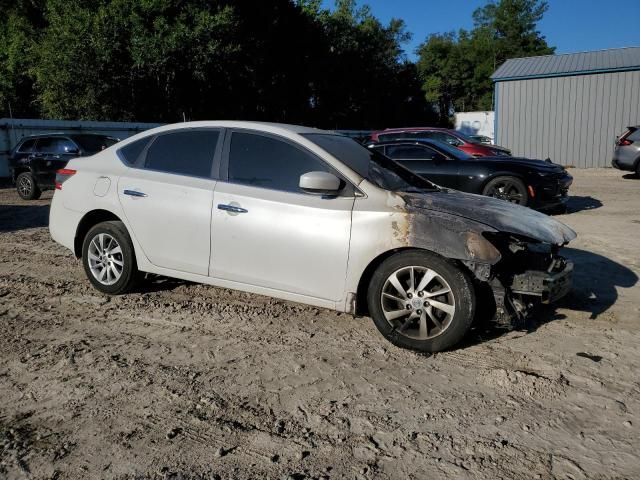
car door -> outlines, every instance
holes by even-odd
[[[211,214],[213,201],[213,193],[216,182],[213,176],[214,161],[221,151],[221,129],[192,128],[170,131],[127,145],[118,151],[120,158],[131,161],[132,165],[118,180],[118,197],[133,233],[148,260],[158,267],[207,276],[208,272],[210,253]]]
[[[55,184],[55,172],[59,169],[64,168],[70,159],[75,158],[78,154],[79,148],[70,138],[59,136],[54,136],[50,137],[43,137],[38,139],[34,150],[31,154],[30,159],[31,167],[37,182],[41,187],[52,186]]]
[[[450,159],[434,149],[424,145],[412,144],[397,144],[385,146],[385,154],[408,169],[441,186],[449,188],[458,188],[459,183],[458,176],[459,165],[456,160]]]
[[[327,197],[304,193],[297,188],[300,175],[313,171],[326,171],[340,176],[318,157],[291,140],[250,130],[232,130],[225,143],[222,174],[214,193],[211,276],[240,283],[333,301],[342,300],[348,258],[352,210],[356,193],[353,187],[345,181],[341,196]]]

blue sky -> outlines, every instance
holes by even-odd
[[[557,46],[556,53],[567,53],[630,46],[640,46],[640,0],[548,0],[549,8],[539,26],[539,31],[544,35],[551,46]],[[485,0],[357,0],[359,5],[366,4],[370,5],[375,16],[386,23],[391,17],[403,18],[407,26],[407,30],[413,34],[411,42],[404,47],[410,59],[414,59],[413,51],[430,33],[438,33],[472,27],[472,13],[476,8],[485,4]],[[334,0],[324,0],[324,6],[333,7]]]

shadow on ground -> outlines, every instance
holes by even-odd
[[[5,232],[9,232],[32,228],[43,227],[48,226],[49,209],[49,205],[33,204],[26,203],[23,205],[0,205],[0,233]]]
[[[572,310],[590,312],[590,318],[594,319],[609,309],[619,297],[616,288],[630,288],[637,284],[639,279],[636,273],[626,266],[616,262],[602,255],[583,250],[571,248],[564,248],[562,254],[573,261],[575,266],[572,292],[557,305]]]
[[[165,291],[171,291],[183,285],[192,285],[194,282],[152,274],[146,274],[141,280],[135,290],[139,293],[149,293]]]
[[[599,199],[589,196],[571,196],[568,201],[566,205],[566,213],[574,213],[586,210],[591,210],[599,208],[603,206],[603,203]]]
[[[640,178],[637,174],[633,173],[627,173],[622,176],[622,178],[629,180],[640,180]]]
[[[537,308],[523,326],[522,330],[532,332],[545,323],[566,318],[563,313],[558,312],[558,308],[590,313],[590,319],[596,319],[614,305],[618,298],[617,288],[630,288],[637,284],[639,279],[638,275],[629,268],[602,255],[583,250],[571,248],[563,248],[562,255],[574,262],[573,289],[568,295],[554,304],[541,306]],[[485,321],[476,325],[467,338],[458,348],[462,348],[492,340],[501,336],[509,330]]]

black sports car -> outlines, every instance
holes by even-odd
[[[574,179],[562,166],[546,161],[506,156],[494,157],[475,157],[444,143],[427,139],[407,139],[375,143],[368,147],[391,158],[410,170],[441,186],[472,193],[495,197],[540,210],[563,207],[568,199],[568,190]]]

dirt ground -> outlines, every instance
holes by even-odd
[[[50,240],[47,227],[50,192],[36,202],[22,202],[11,188],[0,188],[0,477],[15,478],[439,478],[529,479],[534,478],[640,478],[640,182],[611,169],[572,171],[575,177],[569,213],[558,217],[580,234],[565,252],[576,262],[575,291],[555,308],[540,312],[528,331],[474,333],[455,351],[425,356],[397,349],[381,338],[370,320],[267,298],[178,281],[158,280],[137,293],[109,298],[92,289],[73,255]]]

